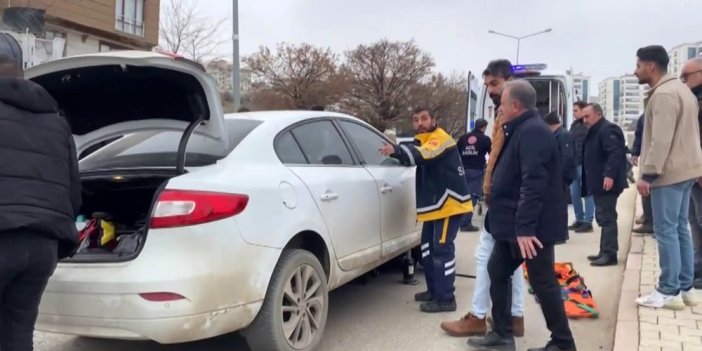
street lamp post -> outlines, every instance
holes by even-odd
[[[233,106],[235,111],[239,109],[241,96],[240,71],[239,36],[238,0],[233,0],[233,50],[232,85]]]
[[[543,34],[553,31],[551,30],[553,29],[549,28],[548,29],[527,35],[523,36],[515,36],[498,32],[497,32],[493,30],[489,30],[488,33],[491,34],[502,36],[517,40],[517,55],[515,64],[519,64],[519,60],[520,44],[521,40],[542,34]]]

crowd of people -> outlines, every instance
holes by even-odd
[[[434,207],[441,216],[425,223],[422,238],[422,264],[426,266],[427,290],[414,296],[426,313],[456,311],[454,288],[447,289],[454,279],[436,280],[441,273],[453,275],[455,271],[455,253],[447,254],[439,248],[454,249],[458,217],[463,216],[461,230],[481,231],[476,253],[477,274],[470,312],[458,320],[442,322],[440,328],[453,337],[469,337],[468,344],[478,348],[515,350],[514,337],[524,336],[524,283],[522,265],[526,264],[532,289],[539,301],[551,338],[546,347],[530,349],[552,351],[576,349],[555,275],[555,246],[569,240],[569,229],[576,233],[592,233],[594,219],[601,229],[599,252],[587,257],[595,267],[618,265],[617,201],[630,182],[628,149],[622,128],[606,119],[601,105],[575,102],[573,109],[575,119],[568,130],[563,126],[564,119],[555,112],[540,117],[536,107],[536,91],[527,81],[516,79],[509,60],[496,60],[489,63],[483,74],[484,83],[496,107],[491,139],[485,135],[488,123],[483,119],[477,119],[474,130],[452,143],[427,108],[418,108],[412,118],[418,136],[413,146],[384,145],[381,153],[400,159],[405,165],[417,165],[418,208],[428,205],[421,202],[428,189],[433,189]],[[702,57],[686,63],[680,78],[666,74],[670,57],[662,46],[653,45],[637,51],[636,74],[641,84],[649,84],[646,107],[632,152],[632,162],[640,167],[639,193],[644,197],[644,216],[637,231],[647,232],[651,225],[659,246],[661,275],[656,291],[635,300],[640,306],[677,309],[697,304],[693,287],[700,287],[702,231],[702,174],[702,147],[700,133],[702,94]],[[473,204],[480,199],[488,206],[482,229],[473,224],[472,210],[466,201],[465,193],[471,194]],[[572,200],[576,221],[568,226],[568,197]],[[443,181],[450,181],[451,188],[436,185]],[[440,235],[436,225],[442,221],[444,233]],[[458,185],[458,179],[463,179],[465,186]]]

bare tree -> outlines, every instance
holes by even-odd
[[[201,13],[198,9],[198,0],[187,1],[179,0],[168,0],[164,7],[160,21],[160,35],[162,46],[169,51],[185,56],[196,61],[201,62],[206,58],[214,55],[218,46],[224,42],[222,35],[226,18],[215,20]]]
[[[433,59],[419,48],[413,41],[405,42],[392,42],[385,39],[370,45],[361,45],[357,48],[346,53],[346,63],[343,69],[348,72],[352,80],[350,88],[344,102],[344,108],[365,119],[371,124],[380,130],[385,130],[389,123],[408,110],[414,104],[409,95],[411,88],[427,76],[435,65]]]
[[[305,44],[298,45],[282,43],[273,51],[266,47],[261,47],[259,51],[243,59],[245,72],[250,74],[252,82],[252,99],[260,108],[267,109],[291,108],[300,109],[305,109],[315,105],[329,105],[337,103],[346,89],[346,79],[338,70],[338,57],[328,48],[324,49]]]
[[[440,125],[443,128],[450,134],[456,138],[465,133],[467,126],[466,114],[467,106],[467,82],[466,77],[455,74],[449,77],[442,74],[438,73],[412,87],[410,95],[412,100],[417,104],[429,108],[433,116],[437,118]]]

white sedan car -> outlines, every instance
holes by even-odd
[[[414,171],[378,154],[378,149],[386,139],[381,133],[356,118],[337,113],[293,111],[249,113],[224,116],[214,82],[198,65],[177,58],[149,52],[123,52],[75,57],[56,61],[30,69],[26,76],[44,87],[56,98],[73,129],[79,154],[83,189],[82,214],[89,218],[97,212],[115,225],[119,245],[86,248],[59,265],[47,286],[40,308],[37,330],[93,337],[180,343],[242,330],[253,350],[313,350],[321,339],[328,311],[328,292],[416,246],[420,240],[415,211]]]

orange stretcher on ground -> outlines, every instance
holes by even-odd
[[[555,263],[555,267],[556,276],[561,287],[565,310],[568,317],[573,319],[588,318],[599,318],[599,310],[590,290],[586,286],[584,280],[573,267],[572,263],[567,263]],[[528,274],[526,264],[523,264],[524,277],[528,280]],[[529,292],[533,294],[533,291],[530,286]]]

